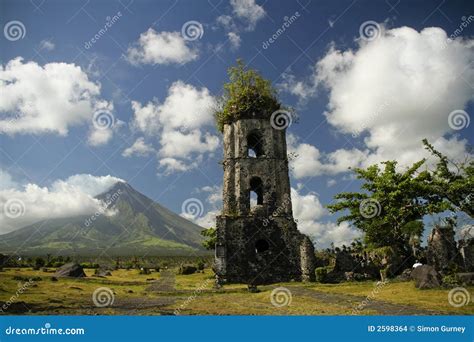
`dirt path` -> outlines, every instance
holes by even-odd
[[[396,304],[378,300],[371,299],[367,300],[367,297],[358,296],[343,294],[336,294],[323,292],[296,286],[289,287],[289,288],[293,296],[303,296],[308,297],[333,305],[343,306],[348,308],[355,309],[364,302],[365,304],[360,311],[367,310],[372,310],[377,311],[378,314],[383,315],[433,315],[440,314],[440,312],[436,311],[421,309],[411,305],[400,304]]]
[[[171,292],[175,291],[175,287],[176,279],[175,272],[172,270],[163,270],[160,274],[160,279],[157,280],[152,282],[151,285],[146,288],[146,291],[151,292]]]

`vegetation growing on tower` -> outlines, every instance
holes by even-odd
[[[272,86],[270,81],[265,79],[255,70],[249,69],[245,66],[243,61],[239,59],[236,66],[228,68],[229,82],[224,85],[224,93],[220,99],[214,113],[218,130],[223,133],[224,124],[229,123],[242,118],[251,118],[257,116],[270,118],[271,114],[275,111],[282,108],[281,103],[278,101],[276,91]]]

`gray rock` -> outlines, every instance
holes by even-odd
[[[81,265],[80,265],[76,263],[72,262],[64,265],[57,269],[56,273],[54,274],[58,277],[76,277],[74,278],[86,277],[86,275]]]
[[[457,272],[456,277],[459,281],[459,282],[466,286],[467,285],[474,285],[474,272],[470,272],[466,273],[458,273]]]
[[[441,279],[440,275],[433,266],[427,265],[423,265],[413,269],[411,273],[411,277],[415,282],[415,286],[420,289],[427,289],[439,287],[441,286]]]

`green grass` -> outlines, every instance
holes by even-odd
[[[175,276],[175,291],[167,292],[151,292],[147,290],[151,283],[150,279],[158,280],[163,279],[159,272],[153,272],[149,275],[140,275],[137,269],[127,270],[123,269],[112,271],[112,276],[104,278],[94,277],[94,269],[85,269],[87,277],[82,279],[60,278],[56,283],[50,280],[54,274],[40,271],[35,271],[30,268],[11,268],[0,272],[0,301],[7,302],[26,281],[14,280],[14,276],[27,279],[40,276],[42,280],[36,281],[14,301],[22,301],[33,308],[32,312],[24,314],[66,314],[70,315],[117,314],[143,314],[152,315],[165,313],[170,314],[179,308],[179,314],[190,315],[350,315],[353,307],[360,303],[361,299],[371,295],[375,286],[374,282],[354,282],[337,284],[301,283],[287,283],[270,286],[260,286],[261,293],[248,293],[246,285],[240,284],[226,285],[218,290],[214,286],[214,278],[211,270],[207,269],[202,273]],[[437,314],[474,314],[474,306],[472,302],[465,306],[458,308],[450,306],[447,298],[449,289],[417,290],[412,282],[393,282],[383,286],[374,297],[374,301],[381,301],[401,305],[410,305],[420,309],[430,310]],[[98,287],[108,287],[114,292],[115,300],[113,307],[97,308],[92,301],[92,295]],[[276,307],[271,303],[271,292],[275,286],[284,286],[292,292],[291,301],[288,306]],[[329,302],[321,298],[326,293],[334,295]],[[360,314],[378,314],[377,311],[365,309]],[[474,287],[466,288],[474,296]],[[342,295],[338,301],[337,295]]]

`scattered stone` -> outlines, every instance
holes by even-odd
[[[49,279],[53,282],[57,282],[58,280],[58,278],[54,277],[52,277]]]
[[[142,267],[140,270],[139,274],[143,275],[147,275],[151,274],[151,272],[149,268]]]
[[[408,268],[404,270],[400,275],[396,277],[396,280],[401,281],[410,281],[411,279],[411,274],[413,269],[409,268]],[[419,265],[418,267],[420,267]]]
[[[189,265],[184,265],[180,266],[180,267],[177,274],[188,275],[196,273],[197,269],[195,266]]]
[[[97,268],[99,269],[95,269],[94,276],[101,277],[113,276],[110,270],[106,268]]]
[[[441,286],[441,279],[440,275],[433,266],[427,265],[422,265],[412,270],[411,274],[411,278],[415,281],[415,286],[420,289],[429,289],[439,287]]]
[[[248,291],[251,293],[259,293],[260,291],[257,287],[256,285],[248,285]]]
[[[64,265],[57,269],[55,275],[59,277],[73,277],[77,278],[86,277],[86,275],[84,271],[82,266],[76,263],[72,262]]]
[[[127,293],[134,293],[134,291],[132,290],[128,290]]]
[[[465,286],[470,285],[474,285],[474,272],[470,272],[466,273],[457,273],[456,276],[459,282]]]

